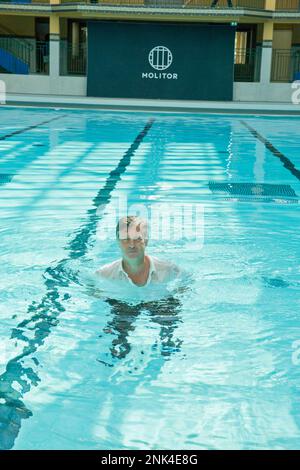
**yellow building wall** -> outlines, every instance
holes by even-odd
[[[286,10],[291,9],[298,10],[299,3],[298,0],[288,0],[288,2],[285,0],[276,0],[276,10]],[[287,7],[288,4],[288,9]]]
[[[292,38],[292,43],[295,44],[300,44],[300,25],[298,24],[276,24],[275,26],[275,30],[292,30],[293,33]]]
[[[35,37],[35,17],[24,16],[4,15],[0,14],[0,25],[1,35],[7,34],[1,30],[1,26],[10,30],[10,31],[18,36],[31,37]]]

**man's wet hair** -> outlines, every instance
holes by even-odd
[[[127,235],[129,230],[131,224],[137,221],[139,226],[142,222],[145,222],[147,227],[147,225],[146,221],[145,221],[138,216],[130,215],[128,216],[122,217],[118,222],[116,228],[116,238],[119,239],[120,239],[120,226],[126,224]]]

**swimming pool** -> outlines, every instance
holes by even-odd
[[[300,118],[153,113],[138,113],[0,107],[0,114],[1,315],[0,332],[0,449],[300,449],[300,423],[299,238],[300,159],[299,154]],[[177,203],[200,204],[204,210],[204,240],[195,244],[185,237],[150,241],[149,253],[174,261],[193,277],[188,288],[171,291],[169,296],[137,289],[97,294],[89,284],[95,269],[119,256],[114,239],[101,237],[113,202],[125,197],[130,204],[154,205],[164,203],[172,209]]]

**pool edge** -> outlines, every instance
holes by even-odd
[[[200,101],[151,100],[138,99],[100,98],[69,96],[33,95],[7,94],[7,101],[1,106],[16,106],[39,107],[67,109],[100,109],[114,111],[127,111],[142,112],[149,111],[154,112],[193,113],[230,114],[244,114],[287,115],[300,116],[300,105],[284,103],[264,102],[242,102],[232,101],[228,102]]]

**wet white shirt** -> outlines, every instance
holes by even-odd
[[[180,271],[178,267],[174,264],[170,262],[158,259],[157,257],[147,255],[150,261],[150,265],[148,278],[146,283],[140,287],[145,287],[152,283],[160,283],[167,282],[175,278],[179,275]],[[96,271],[97,275],[106,279],[113,280],[119,280],[126,281],[135,286],[137,286],[130,278],[123,268],[122,263],[122,257],[114,262],[106,264]]]

